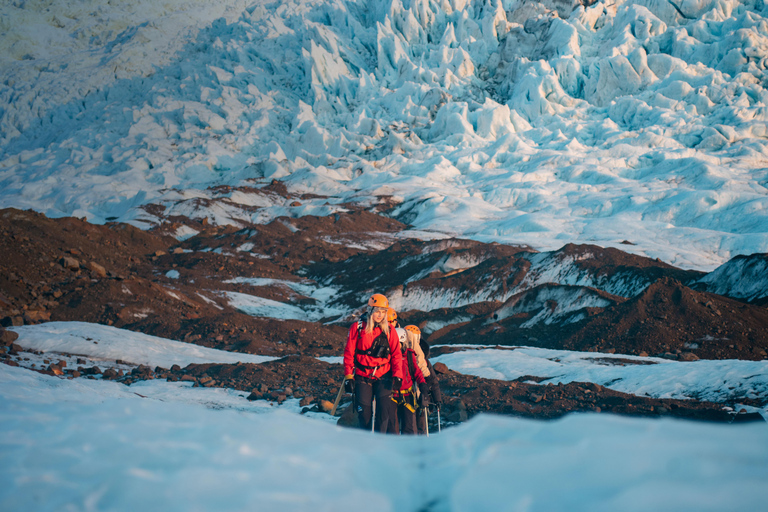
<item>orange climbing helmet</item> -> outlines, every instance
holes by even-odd
[[[387,321],[390,323],[394,323],[397,319],[397,313],[393,308],[389,307],[388,306],[387,315]]]
[[[413,325],[407,325],[409,326],[405,326],[405,330],[408,331],[409,331],[417,335],[420,335],[421,333],[420,329],[417,326]]]
[[[377,307],[388,308],[389,306],[387,298],[381,294],[373,294],[368,301],[368,306],[373,307]]]

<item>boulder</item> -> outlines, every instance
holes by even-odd
[[[0,327],[0,345],[5,346],[9,346],[18,339],[19,335],[15,332],[6,330]]]
[[[699,357],[695,354],[691,352],[683,352],[679,354],[678,359],[681,361],[695,361],[699,360]]]
[[[453,423],[458,423],[467,421],[468,418],[466,410],[461,409],[457,409],[449,413],[446,417],[446,421]]]
[[[343,410],[339,419],[336,425],[352,428],[359,428],[359,416],[354,409],[351,403],[350,405]]]
[[[51,312],[43,311],[27,310],[24,315],[24,320],[26,324],[32,324],[36,323],[49,321],[51,316]]]
[[[87,264],[89,270],[98,277],[103,278],[107,277],[107,273],[106,269],[102,266],[92,261]]]
[[[23,318],[20,316],[8,316],[0,320],[0,324],[4,327],[14,327],[23,326],[24,324]]]
[[[64,256],[58,261],[63,267],[74,271],[80,269],[80,264],[78,260],[74,258],[68,256]]]
[[[433,365],[434,370],[438,373],[441,374],[447,374],[452,371],[443,363],[439,362],[438,362]]]

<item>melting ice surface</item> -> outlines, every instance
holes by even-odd
[[[0,206],[30,207],[53,216],[76,215],[101,223],[108,217],[143,224],[153,218],[139,206],[153,201],[167,206],[166,213],[208,217],[217,223],[266,222],[278,215],[329,215],[345,201],[369,201],[372,196],[392,196],[399,204],[392,214],[414,226],[414,233],[463,236],[485,241],[525,243],[544,251],[570,242],[617,246],[663,260],[681,267],[711,270],[735,255],[768,251],[768,141],[768,4],[760,0],[709,0],[673,3],[653,0],[622,0],[575,7],[557,1],[317,0],[264,1],[134,0],[112,5],[90,0],[75,3],[53,0],[44,12],[31,2],[4,2],[0,8],[5,23],[0,61]],[[254,195],[210,189],[216,185],[259,185],[276,178],[294,191],[328,195],[295,208]]]
[[[458,510],[599,511],[759,510],[764,503],[764,491],[768,478],[768,430],[763,423],[732,425],[581,414],[547,422],[481,415],[466,424],[426,438],[383,436],[334,426],[323,413],[310,418],[296,414],[298,407],[291,400],[278,409],[262,401],[248,402],[244,393],[231,390],[199,388],[156,380],[126,386],[115,382],[83,379],[67,380],[0,364],[0,451],[2,455],[0,505],[3,510],[262,510],[333,511],[346,499],[365,504],[368,511]],[[94,326],[90,342],[73,345],[79,351],[99,345],[122,351],[121,360],[138,360],[137,354],[154,353],[156,357],[181,361],[189,357],[179,344],[163,344],[146,335],[126,345],[124,330]],[[40,325],[18,329],[22,346],[47,346],[52,352],[67,346],[75,333],[88,335],[87,324],[59,325],[54,330]]]

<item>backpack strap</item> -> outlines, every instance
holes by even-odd
[[[413,356],[416,354],[410,349],[409,349],[407,350],[406,351],[406,357],[408,364],[408,366],[412,380],[415,379],[415,372]]]

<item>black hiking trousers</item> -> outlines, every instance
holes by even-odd
[[[406,435],[414,435],[418,433],[417,428],[416,413],[407,408],[404,404],[399,404],[397,407],[399,421],[400,433]]]
[[[373,397],[376,396],[376,411],[374,428],[378,432],[386,433],[389,423],[392,380],[389,373],[379,379],[369,379],[355,374],[355,406],[358,413],[360,427],[365,430],[371,430],[372,415],[373,409]]]

